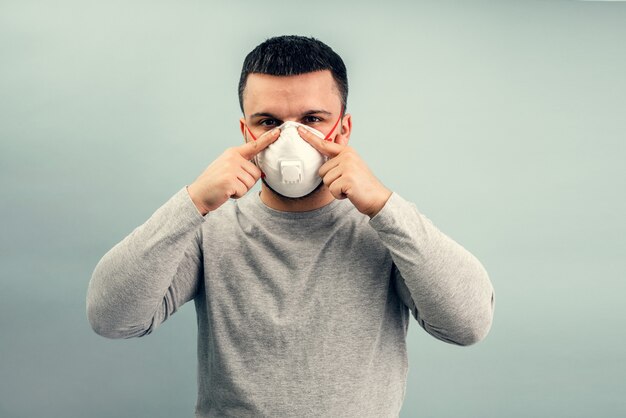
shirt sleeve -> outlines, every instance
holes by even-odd
[[[426,216],[419,212],[416,206],[393,192],[383,208],[369,222],[390,252],[394,263],[393,278],[399,296],[408,307],[422,328],[433,336],[448,343],[465,346],[473,344],[485,338],[491,328],[495,303],[495,292],[487,272],[478,259],[458,243],[439,230]]]
[[[203,279],[201,240],[201,225],[209,214],[202,216],[191,199],[185,186],[154,212],[148,220],[134,230],[105,254],[97,264],[88,286],[86,302],[88,320],[95,332],[108,338],[123,338],[140,337],[150,333],[185,303],[194,298]]]

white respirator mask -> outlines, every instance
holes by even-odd
[[[319,174],[319,168],[329,159],[319,152],[299,135],[297,128],[301,126],[323,140],[327,140],[338,124],[339,119],[327,137],[317,130],[301,123],[288,121],[279,126],[281,133],[275,141],[255,156],[255,162],[262,172],[262,177],[273,190],[286,197],[295,198],[304,196],[312,192],[323,181]],[[254,140],[256,139],[248,129]]]

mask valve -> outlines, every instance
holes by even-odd
[[[301,183],[302,179],[302,160],[284,160],[280,162],[280,170],[282,177],[283,183],[290,184]]]

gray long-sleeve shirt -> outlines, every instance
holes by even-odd
[[[336,200],[323,207],[309,212],[281,212],[267,207],[254,192],[201,216],[184,186],[143,223],[105,254],[95,268],[87,292],[87,316],[95,332],[109,338],[140,337],[150,333],[188,301],[194,300],[198,327],[198,394],[195,417],[398,417],[404,397],[408,367],[406,341],[410,312],[424,330],[449,344],[468,345],[484,339],[492,324],[495,291],[482,264],[467,250],[439,230],[417,207],[394,192],[380,212],[371,219],[357,211],[348,200]]]

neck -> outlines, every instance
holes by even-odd
[[[330,192],[325,184],[322,186],[319,191],[308,197],[300,199],[290,199],[279,196],[263,184],[261,186],[260,198],[262,202],[271,209],[288,212],[301,212],[315,210],[327,205],[335,199]]]

